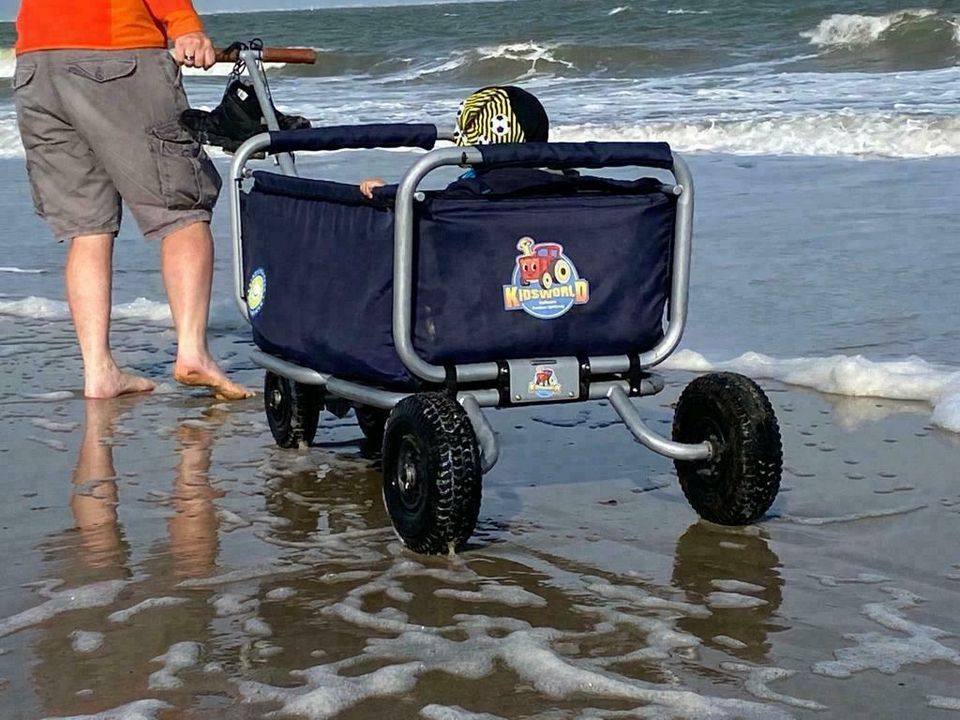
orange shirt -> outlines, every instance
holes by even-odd
[[[23,0],[17,20],[17,39],[16,50],[18,54],[38,50],[67,49],[107,49],[166,48],[169,40],[182,35],[203,30],[203,25],[189,0]]]

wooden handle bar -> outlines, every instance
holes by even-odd
[[[293,64],[315,64],[317,60],[317,54],[315,50],[307,48],[262,48],[261,57],[264,62],[271,62]],[[238,51],[234,50],[228,52],[221,49],[216,49],[216,59],[217,63],[228,62],[235,62],[238,58]]]

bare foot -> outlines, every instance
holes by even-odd
[[[122,372],[118,368],[113,370],[93,376],[85,376],[85,383],[84,394],[87,399],[103,399],[114,398],[122,395],[152,391],[156,387],[153,382],[145,378],[131,374]]]
[[[212,362],[203,364],[191,365],[178,360],[174,370],[174,377],[177,382],[188,386],[209,387],[217,399],[228,400],[240,400],[253,397],[254,392],[247,388],[230,380],[217,365]]]

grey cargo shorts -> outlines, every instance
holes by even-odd
[[[218,172],[200,145],[179,124],[180,113],[188,107],[178,66],[166,50],[50,50],[20,54],[13,81],[16,108],[35,209],[59,240],[94,234],[115,234],[121,225],[121,198],[148,239],[158,239],[197,222],[209,222],[222,184]]]

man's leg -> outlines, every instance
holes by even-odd
[[[88,398],[110,398],[129,393],[151,391],[155,385],[147,379],[122,372],[115,363],[109,345],[109,329],[110,325],[113,236],[103,234],[76,237],[71,241],[66,266],[66,292],[82,355],[84,367],[84,395]]]
[[[209,223],[198,222],[167,235],[162,241],[162,273],[177,333],[178,347],[174,376],[177,381],[187,385],[211,387],[217,396],[226,399],[242,399],[253,395],[250,390],[229,380],[209,353],[206,336],[213,273],[214,245]]]

